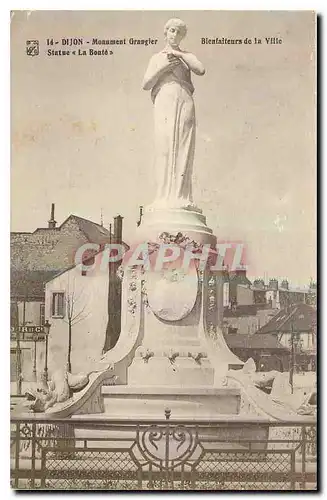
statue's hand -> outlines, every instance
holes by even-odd
[[[173,55],[169,53],[168,53],[166,58],[163,63],[165,68],[169,69],[173,68],[177,66],[181,63],[180,59]]]
[[[171,57],[177,57],[177,58],[181,57],[182,53],[182,52],[177,50],[171,49],[167,52],[168,58]]]
[[[169,63],[168,67],[170,68],[168,69],[172,69],[180,65],[181,63],[181,61],[177,58],[176,58],[170,62]]]
[[[169,69],[173,68],[177,66],[185,66],[188,68],[187,64],[185,62],[182,57],[182,52],[175,50],[172,49],[167,52],[168,65]]]
[[[168,60],[167,64],[165,66],[164,71],[173,71],[173,70],[181,65],[181,61],[177,58],[175,58],[170,61]]]

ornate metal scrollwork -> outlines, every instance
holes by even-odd
[[[47,446],[55,446],[58,441],[58,437],[68,436],[70,430],[69,425],[63,424],[41,424],[25,423],[19,426],[19,435],[15,437],[14,442],[18,439],[20,442],[20,451],[31,453],[32,446],[34,440],[35,444],[36,456],[39,457],[43,448]]]
[[[187,461],[191,458],[196,455],[197,447],[201,448],[198,438],[198,433],[196,428],[189,429],[183,425],[175,425],[167,421],[167,424],[157,425],[152,425],[146,428],[138,430],[137,443],[138,448],[145,460],[153,465],[166,471],[171,471]]]

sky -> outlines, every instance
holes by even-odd
[[[151,96],[140,87],[149,58],[164,45],[163,26],[170,17],[182,17],[189,29],[182,47],[195,53],[207,70],[203,77],[193,76],[197,122],[197,135],[193,183],[194,198],[219,240],[243,241],[248,248],[249,275],[288,278],[293,284],[305,284],[316,277],[316,147],[315,16],[312,12],[200,11],[134,11],[129,12],[91,11],[20,11],[13,14],[11,22],[11,225],[12,231],[30,231],[47,225],[52,201],[56,206],[56,219],[60,224],[71,213],[99,222],[101,211],[106,228],[117,214],[124,216],[124,237],[127,242],[134,234],[140,205],[151,203],[155,193],[153,118]],[[66,37],[101,38],[151,38],[160,40],[156,45],[133,45],[111,46],[113,56],[47,57],[46,38],[60,39]],[[201,37],[262,38],[262,44],[222,45],[201,44]],[[40,41],[40,56],[26,56],[26,39]],[[267,44],[264,37],[280,37],[283,44]]]

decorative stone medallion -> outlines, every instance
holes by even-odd
[[[189,268],[186,273],[182,267],[178,268],[168,268],[158,272],[146,272],[146,278],[148,301],[150,307],[154,314],[160,318],[167,321],[177,321],[186,317],[192,310],[196,302],[198,287],[198,278],[196,268]]]

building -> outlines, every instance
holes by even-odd
[[[256,332],[268,322],[282,309],[287,306],[294,304],[316,304],[316,300],[317,288],[314,282],[308,287],[290,287],[288,280],[282,280],[280,284],[277,279],[270,279],[267,285],[263,279],[255,279],[252,284],[246,276],[245,270],[239,270],[233,273],[226,274],[224,278],[224,329],[225,333],[233,333],[252,334]]]
[[[108,268],[102,269],[102,251],[94,257],[94,270],[86,272],[81,270],[80,266],[74,266],[50,279],[46,285],[46,293],[45,310],[51,324],[49,340],[49,366],[50,372],[61,367],[65,368],[70,361],[72,372],[87,371],[92,362],[100,358],[104,347],[108,316],[108,299],[109,277]]]
[[[11,327],[12,331],[11,352],[11,380],[17,380],[18,372],[23,374],[23,380],[35,380],[35,361],[40,367],[43,363],[44,351],[43,341],[37,346],[35,342],[27,341],[22,341],[20,345],[21,353],[21,366],[17,368],[17,340],[15,336],[18,327],[43,326],[45,317],[45,283],[57,274],[71,267],[74,263],[76,251],[83,245],[87,243],[96,243],[102,245],[111,242],[111,236],[109,231],[101,225],[75,215],[71,215],[58,227],[55,218],[55,205],[52,204],[50,217],[47,227],[37,229],[33,232],[11,232]]]
[[[121,282],[117,274],[119,262],[108,264],[108,255],[103,249],[83,260],[86,269],[79,264],[72,266],[68,269],[58,273],[47,282],[45,300],[45,313],[51,324],[49,340],[49,367],[50,371],[60,368],[66,368],[70,371],[75,372],[92,370],[92,366],[101,356],[105,352],[114,346],[119,338],[121,322]],[[126,251],[129,247],[122,241],[122,217],[118,216],[114,220],[113,242],[122,243]]]
[[[20,325],[31,324],[38,325],[44,316],[42,312],[44,308],[45,290],[45,283],[54,275],[74,265],[76,251],[83,245],[89,243],[104,245],[110,242],[112,237],[107,229],[99,224],[71,214],[58,228],[54,219],[54,204],[52,204],[51,217],[46,228],[37,228],[33,233],[19,232],[11,232],[11,295],[12,315],[17,313],[16,323]]]
[[[38,228],[33,232],[11,232],[11,270],[16,271],[60,271],[69,267],[74,264],[75,253],[83,244],[88,243],[104,244],[110,242],[110,233],[106,228],[99,224],[75,215],[70,215],[58,228],[54,216],[55,205],[52,204],[50,220],[48,222],[48,227]]]
[[[270,308],[269,305],[261,305],[252,304],[248,305],[236,305],[230,308],[224,308],[223,324],[225,333],[250,335],[255,333],[275,315],[277,311]]]
[[[264,339],[266,335],[275,335],[281,345],[290,349],[295,372],[312,371],[316,370],[317,329],[317,315],[315,307],[302,303],[290,306],[281,310],[266,324],[257,331],[256,336],[261,335]]]
[[[270,320],[277,311],[272,308],[272,303],[264,301],[256,302],[255,288],[247,277],[245,268],[224,274],[223,297],[224,310],[223,317],[224,333],[243,334],[247,335],[255,333],[258,329]]]
[[[224,308],[230,308],[234,305],[246,305],[253,304],[253,293],[251,289],[251,281],[246,277],[246,268],[240,268],[233,271],[228,272],[224,272],[223,276],[224,280],[223,291],[223,302]]]
[[[254,359],[257,371],[267,371],[276,370],[281,372],[288,371],[289,365],[289,358],[290,348],[282,345],[278,340],[276,336],[272,334],[268,334],[264,336],[240,334],[230,334],[225,336],[226,342],[231,351],[243,361],[245,362],[250,358]]]
[[[17,332],[24,327],[28,330],[36,326],[43,327],[45,320],[45,282],[54,275],[54,271],[31,271],[11,270],[11,303],[10,318],[11,330],[10,373],[11,381],[19,380],[21,374],[25,381],[36,381],[36,365],[44,366],[44,344],[37,341],[33,342],[31,337],[27,338],[24,334],[24,330],[18,333],[20,338],[17,339]],[[19,361],[17,365],[17,341],[19,342]]]
[[[258,279],[254,280],[251,288],[253,292],[254,303],[260,305],[269,303],[272,309],[282,309],[290,305],[303,303],[306,304],[312,304],[316,303],[316,294],[317,292],[315,284],[313,282],[307,287],[292,287],[286,279],[282,280],[280,284],[276,278],[269,280],[268,284],[266,285],[263,279]]]

